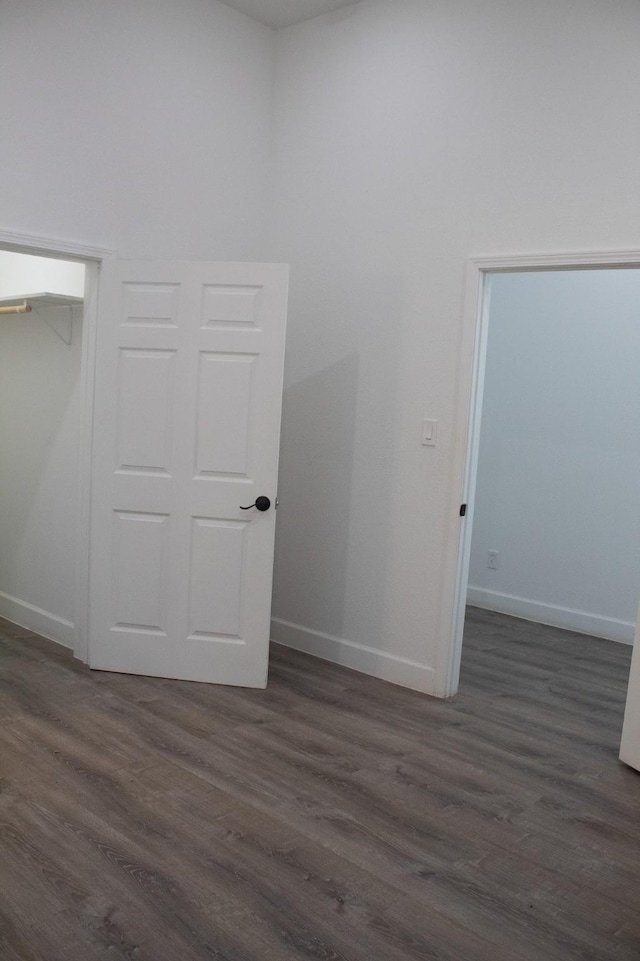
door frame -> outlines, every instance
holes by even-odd
[[[479,449],[489,318],[491,276],[501,273],[547,271],[640,268],[640,249],[616,251],[596,251],[473,257],[467,262],[460,348],[458,360],[458,377],[453,429],[454,444],[449,527],[447,534],[441,627],[435,670],[436,693],[442,697],[454,696],[458,688],[465,614]],[[465,517],[460,521],[460,504],[467,504]]]
[[[74,656],[86,663],[88,655],[90,513],[91,499],[91,458],[93,438],[93,402],[96,354],[98,291],[99,273],[102,262],[116,257],[115,250],[67,241],[0,230],[0,249],[23,254],[84,263],[86,268],[83,313],[83,331],[80,376],[80,408],[81,412],[77,484],[78,523],[75,533],[76,578],[75,583],[73,648]]]

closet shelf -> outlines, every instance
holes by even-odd
[[[25,302],[25,301],[33,307],[40,306],[73,306],[83,304],[83,298],[65,294],[59,294],[47,292],[37,292],[37,293],[17,295],[10,297],[0,297],[0,305],[5,306],[15,305],[18,306]]]

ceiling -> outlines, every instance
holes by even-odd
[[[355,0],[221,0],[227,5],[273,28],[279,28],[291,25],[352,4]]]

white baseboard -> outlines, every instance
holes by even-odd
[[[370,647],[297,625],[274,617],[271,623],[271,638],[275,642],[374,677],[429,694],[434,694],[436,690],[434,669],[426,665],[380,651]]]
[[[473,606],[512,615],[527,620],[629,644],[634,643],[635,626],[634,622],[628,622],[595,614],[529,600],[521,597],[469,586],[467,596],[468,603]]]
[[[0,616],[27,630],[31,631],[73,650],[75,630],[73,623],[50,613],[10,595],[0,590]]]

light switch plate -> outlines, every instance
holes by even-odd
[[[438,421],[430,419],[424,419],[422,423],[422,440],[421,442],[423,446],[436,446],[437,441]]]

